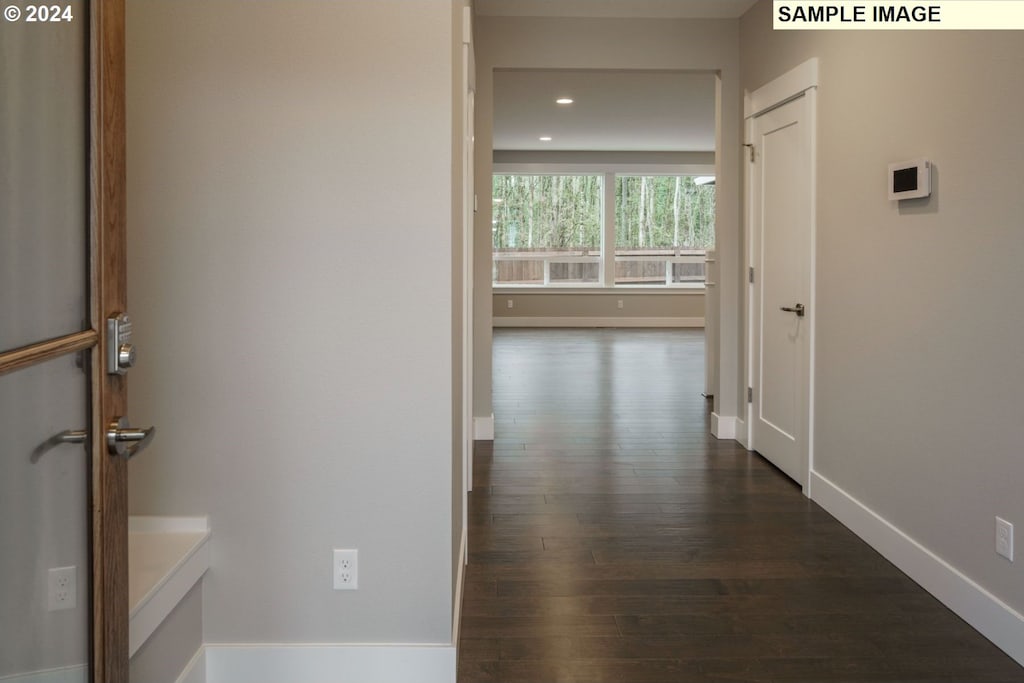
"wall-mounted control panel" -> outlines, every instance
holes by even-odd
[[[131,341],[132,324],[130,318],[127,314],[121,313],[107,319],[107,374],[124,374],[135,364],[136,356],[135,348]]]
[[[918,159],[905,162],[889,164],[888,181],[888,196],[890,200],[899,200],[928,197],[931,193],[931,163],[925,159]]]

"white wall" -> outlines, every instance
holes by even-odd
[[[378,0],[358,3],[213,1],[193,4],[167,0],[128,4],[129,285],[139,362],[130,379],[133,423],[158,425],[158,440],[131,468],[130,493],[133,514],[209,514],[214,537],[211,568],[204,581],[205,636],[208,642],[319,642],[450,643],[452,607],[452,314],[452,3],[448,0]],[[331,590],[331,548],[359,548],[360,586],[354,593]]]
[[[629,319],[663,325],[682,324],[692,327],[701,327],[705,316],[704,289],[649,291],[638,291],[634,289],[621,289],[617,291],[579,289],[572,292],[542,291],[510,287],[494,290],[492,314],[495,325],[514,323],[516,318],[555,318],[562,324],[571,323],[573,318],[599,319],[608,322],[618,319],[629,325]],[[510,300],[513,308],[507,307]]]
[[[477,48],[477,103],[476,184],[481,198],[476,216],[476,256],[475,416],[482,417],[491,414],[491,206],[488,192],[492,173],[493,69],[500,68],[659,69],[716,72],[721,76],[721,145],[716,160],[717,190],[716,243],[721,263],[720,291],[723,304],[729,303],[730,316],[721,320],[721,384],[715,396],[716,411],[725,415],[737,415],[740,379],[737,371],[740,299],[739,151],[741,115],[738,64],[738,20],[683,20],[499,17],[478,17]]]
[[[1008,562],[994,553],[994,516],[1001,515],[1024,530],[1021,388],[1024,384],[1023,323],[1019,278],[1024,257],[1024,194],[1020,189],[1024,136],[1019,121],[1024,95],[1018,85],[1024,69],[1024,40],[1015,32],[773,32],[770,1],[763,0],[743,18],[741,26],[742,83],[751,91],[812,56],[820,59],[818,102],[816,385],[814,435],[815,469],[894,526],[1017,611],[1024,611],[1024,561]],[[934,163],[933,197],[897,205],[886,197],[887,164],[923,156]]]

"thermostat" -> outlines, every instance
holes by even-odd
[[[890,164],[888,175],[888,195],[890,200],[900,200],[927,197],[931,194],[930,171],[930,162],[924,158],[910,161]]]

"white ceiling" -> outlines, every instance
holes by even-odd
[[[476,14],[495,16],[591,17],[638,18],[706,18],[718,19],[739,17],[753,5],[756,0],[475,0]]]
[[[714,77],[709,74],[626,72],[516,70],[495,72],[494,150],[714,151]],[[589,17],[596,18],[724,19],[737,18],[747,11],[757,0],[475,0],[476,13],[484,16]],[[564,95],[575,97],[575,104],[565,107],[556,106],[554,98]],[[541,135],[551,135],[552,142],[538,141]]]
[[[493,149],[498,150],[655,151],[689,152],[715,151],[715,77],[711,74],[628,71],[510,70],[494,72],[494,128]],[[554,100],[563,96],[574,98],[572,105],[557,105]],[[552,136],[551,142],[540,142],[540,136]]]

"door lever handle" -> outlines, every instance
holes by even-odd
[[[84,430],[66,430],[58,434],[52,439],[55,443],[85,443],[87,436],[87,432]]]
[[[107,445],[109,454],[113,456],[120,456],[128,459],[145,449],[152,441],[155,436],[155,426],[143,429],[132,428],[128,426],[128,419],[120,416],[109,424],[107,432]]]
[[[31,462],[35,463],[48,451],[62,444],[70,443],[73,444],[81,444],[86,442],[87,436],[86,430],[66,430],[51,437],[34,449],[31,455]]]
[[[783,306],[779,309],[786,312],[791,312],[796,313],[797,317],[804,317],[805,313],[805,308],[803,304],[799,303],[792,307]]]

